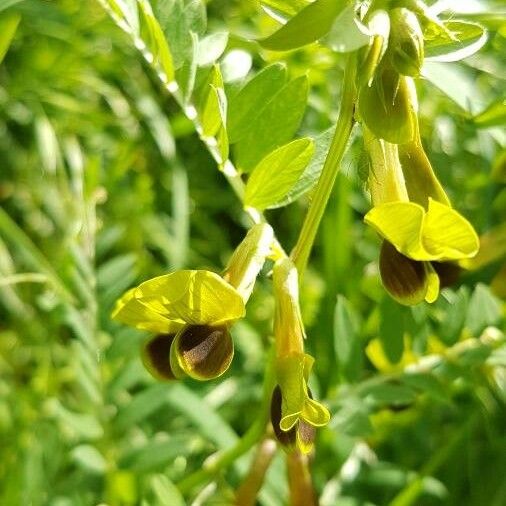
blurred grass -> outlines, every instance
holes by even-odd
[[[126,289],[143,279],[182,267],[221,269],[244,233],[245,220],[239,203],[176,105],[164,92],[129,40],[94,2],[25,0],[0,4],[0,21],[14,12],[22,18],[0,69],[0,365],[0,505],[185,504],[173,484],[198,469],[211,453],[227,448],[255,422],[261,397],[262,377],[273,306],[268,279],[262,281],[248,307],[248,318],[235,328],[236,356],[228,375],[213,383],[156,384],[141,367],[138,351],[144,335],[113,323],[109,317],[114,300]],[[359,140],[354,140],[323,223],[303,290],[304,317],[308,324],[308,348],[318,359],[311,388],[327,401],[334,416],[329,428],[321,431],[312,468],[322,505],[389,504],[499,506],[506,502],[506,475],[504,303],[488,287],[500,270],[504,258],[464,277],[433,306],[395,309],[408,337],[401,343],[385,331],[389,304],[380,284],[377,270],[378,240],[361,223],[368,205],[360,182],[364,164]],[[422,135],[438,174],[459,210],[483,233],[505,221],[506,201],[504,182],[504,128],[478,129],[467,113],[427,81],[420,84]],[[301,133],[316,136],[334,120],[341,78],[340,61],[326,51],[309,48],[285,56],[293,76],[310,69],[311,97]],[[502,97],[504,86],[505,21],[494,26],[487,47],[468,63],[451,64],[475,91],[474,115]],[[263,20],[245,3],[209,2],[209,26],[234,30],[248,32]],[[268,215],[286,249],[294,244],[307,202],[307,198]],[[259,500],[264,505],[283,505],[286,489],[283,460],[277,456]],[[229,504],[232,489],[238,485],[246,460],[219,476],[206,504]],[[252,53],[256,69],[273,55]],[[418,359],[418,374],[407,374],[403,367]],[[343,336],[349,338],[351,349],[342,351]],[[377,348],[378,337],[390,362]]]

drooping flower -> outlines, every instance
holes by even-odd
[[[113,319],[142,330],[146,330],[156,334],[144,344],[142,354],[143,362],[152,375],[161,380],[171,380],[187,376],[199,380],[213,379],[224,373],[228,368],[233,357],[234,350],[230,327],[245,314],[245,305],[251,293],[255,280],[269,253],[273,235],[271,227],[265,223],[253,226],[236,250],[223,276],[204,270],[182,270],[151,279],[128,291],[118,300],[112,315]]]
[[[290,259],[286,258],[276,262],[273,271],[274,292],[276,303],[274,323],[274,332],[276,343],[276,377],[277,385],[273,392],[271,404],[271,420],[277,440],[288,449],[296,448],[306,454],[311,450],[316,428],[326,425],[331,417],[327,408],[312,398],[307,383],[314,360],[310,355],[304,353],[303,340],[305,336],[299,305],[298,290],[298,273]]]
[[[143,350],[144,362],[149,370],[160,379],[174,379],[186,375],[199,380],[215,378],[225,372],[233,358],[233,346],[229,328],[238,319],[245,315],[245,307],[243,299],[239,292],[215,273],[202,270],[183,270],[151,279],[130,290],[118,301],[112,316],[116,320],[143,330],[148,330],[158,334],[147,342]]]
[[[271,420],[276,437],[286,449],[297,449],[303,453],[307,453],[311,451],[314,441],[316,428],[324,426],[330,421],[330,414],[324,405],[313,399],[307,385],[310,371],[314,362],[314,358],[307,354],[293,354],[277,360],[276,368],[278,385],[274,389],[271,402]]]
[[[424,301],[432,302],[437,299],[441,283],[453,280],[458,269],[454,268],[453,262],[474,256],[480,247],[478,237],[472,226],[465,218],[452,208],[449,200],[438,180],[422,147],[418,132],[415,141],[399,146],[377,139],[364,128],[364,135],[371,163],[369,185],[374,207],[366,214],[364,221],[376,230],[383,240],[380,257],[380,273],[385,288],[399,303],[411,305]]]

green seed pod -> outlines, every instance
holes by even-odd
[[[178,378],[172,369],[170,363],[170,350],[176,334],[160,334],[151,338],[144,344],[141,355],[142,361],[147,370],[151,373],[152,376],[161,381],[170,381]]]
[[[170,363],[173,371],[181,371],[192,378],[198,380],[209,380],[220,376],[227,370],[232,360],[234,352],[232,337],[227,326],[193,325],[188,325],[176,335],[170,351]]]
[[[388,62],[382,61],[370,86],[363,85],[359,92],[358,111],[361,119],[368,129],[377,137],[393,144],[400,144],[412,141],[415,136],[417,120],[417,112],[416,95],[411,78],[399,75]]]
[[[385,288],[394,299],[401,304],[406,305],[414,305],[420,303],[425,299],[427,292],[429,283],[426,269],[423,262],[413,260],[403,255],[396,250],[394,246],[387,241],[383,241],[381,249],[379,264],[381,279]]]
[[[390,13],[391,26],[389,44],[389,51],[392,63],[395,69],[402,75],[415,77],[419,76],[424,58],[424,42],[423,33],[416,15],[411,11],[405,8],[394,8]]]

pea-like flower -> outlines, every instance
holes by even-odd
[[[273,271],[274,292],[276,303],[274,325],[274,332],[276,343],[276,375],[277,385],[274,389],[271,404],[271,420],[277,440],[288,449],[297,448],[305,454],[311,450],[316,428],[326,425],[331,417],[327,408],[312,398],[307,383],[314,360],[310,355],[304,353],[303,341],[305,334],[300,312],[298,296],[298,273],[290,259],[286,258],[276,262]]]
[[[325,406],[313,399],[307,383],[314,360],[309,354],[294,354],[280,359],[276,363],[278,384],[274,389],[271,402],[271,421],[277,440],[288,450],[297,449],[303,453],[309,453],[313,446],[316,428],[324,426],[329,422],[330,414]]]
[[[224,373],[232,361],[234,350],[230,327],[245,314],[245,305],[251,293],[255,280],[269,253],[273,235],[272,228],[264,223],[253,227],[234,253],[223,277],[213,272],[202,270],[182,270],[151,279],[128,291],[118,300],[112,315],[113,319],[142,330],[157,334],[146,342],[142,352],[143,363],[155,378],[162,380],[171,380],[188,376],[197,380],[213,379]]]
[[[376,230],[383,239],[380,257],[380,273],[384,286],[399,303],[410,305],[424,301],[433,302],[438,297],[440,286],[453,279],[459,268],[453,263],[475,256],[479,248],[479,239],[472,225],[454,209],[440,184],[422,147],[418,132],[416,141],[398,146],[376,139],[365,129],[364,136],[371,161],[369,185],[374,206],[365,216],[364,221]]]
[[[234,322],[245,315],[245,306],[241,294],[218,275],[212,272],[203,270],[183,270],[151,279],[130,290],[119,300],[113,313],[114,319],[141,329],[158,333],[146,343],[143,352],[144,363],[155,376],[161,379],[174,379],[187,375],[195,379],[201,380],[214,378],[226,371],[233,357],[233,345],[229,329]]]

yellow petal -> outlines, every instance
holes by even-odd
[[[290,430],[298,420],[303,409],[307,394],[307,390],[304,378],[304,366],[305,358],[304,354],[293,354],[278,359],[276,365],[277,380],[281,390],[282,396],[282,402],[280,428],[284,431]]]
[[[207,324],[218,325],[238,319],[245,315],[245,307],[241,295],[230,285],[218,275],[210,271],[198,270],[182,270],[170,274],[154,278],[141,284],[134,292],[135,298],[157,313],[178,324],[186,324],[203,325]]]
[[[424,224],[422,237],[424,247],[431,256],[431,260],[455,260],[472,257],[478,252],[479,246],[479,239],[473,227],[466,219],[453,209],[430,198],[428,210]]]
[[[304,454],[308,454],[312,450],[314,441],[316,434],[315,427],[303,421],[304,420],[300,420],[297,426],[296,431],[296,445],[299,451]]]
[[[364,221],[373,228],[384,238],[393,245],[401,253],[415,260],[429,260],[422,244],[422,230],[424,223],[424,217],[425,213],[422,206],[409,202],[389,202],[372,208],[365,216]]]
[[[325,425],[329,422],[330,418],[330,414],[328,410],[324,405],[317,401],[308,397],[305,401],[301,416],[301,418],[309,424],[316,427],[320,427]]]
[[[145,330],[157,333],[169,334],[178,332],[182,328],[182,324],[171,321],[149,306],[147,306],[134,297],[135,287],[125,293],[116,303],[115,309],[112,314],[112,318],[120,322],[142,330]]]
[[[440,281],[439,277],[437,273],[433,267],[429,262],[424,262],[425,271],[427,276],[427,289],[425,297],[425,302],[432,303],[436,301],[439,295],[440,285]]]

